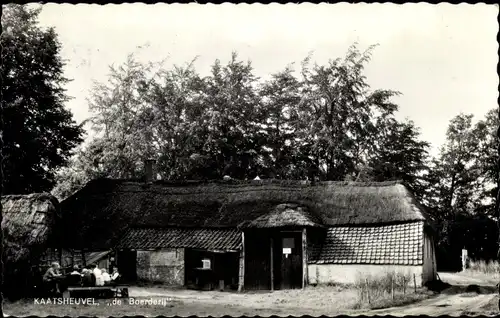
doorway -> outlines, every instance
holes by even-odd
[[[302,270],[303,265],[302,258],[302,236],[301,232],[281,232],[280,239],[275,240],[278,253],[274,253],[275,261],[274,263],[279,266],[279,274],[275,281],[275,286],[281,289],[293,289],[302,288],[302,279],[303,275]]]
[[[122,277],[125,282],[135,282],[137,279],[137,251],[133,250],[121,250],[117,252],[117,266]]]

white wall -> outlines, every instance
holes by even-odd
[[[354,284],[361,275],[381,276],[390,271],[394,271],[405,274],[410,274],[413,280],[413,274],[415,274],[416,283],[418,287],[422,285],[422,272],[423,266],[389,265],[375,265],[353,264],[346,264],[342,265],[338,264],[308,264],[308,280],[309,284],[325,284],[329,283],[350,284]],[[408,286],[413,286],[413,282]]]
[[[173,286],[180,286],[184,285],[184,277],[185,273],[184,268],[184,249],[162,249],[164,250],[152,251],[137,251],[137,273],[138,279],[143,280],[162,283]]]

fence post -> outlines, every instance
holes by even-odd
[[[371,304],[370,297],[370,293],[369,289],[368,280],[369,279],[365,278],[365,281],[367,289],[367,294],[368,304]]]
[[[407,283],[404,275],[402,279],[403,279],[403,294],[406,294],[406,283]]]
[[[415,273],[413,274],[414,282],[414,292],[416,293],[417,292],[416,277]]]
[[[391,292],[392,300],[394,300],[394,277],[391,277]]]

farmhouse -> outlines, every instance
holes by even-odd
[[[30,281],[33,277],[33,271],[39,264],[47,246],[58,217],[58,208],[59,204],[56,198],[46,193],[39,194],[19,195],[11,195],[1,196],[3,218],[1,224],[4,240],[4,252],[2,256],[5,266],[5,291],[10,292],[11,295],[19,296],[18,293],[25,291],[32,281]]]
[[[432,232],[422,208],[405,186],[398,182],[371,183],[335,182],[318,182],[313,184],[300,181],[273,180],[192,182],[140,181],[108,179],[98,179],[90,182],[82,189],[61,203],[63,218],[61,247],[85,250],[95,252],[113,249],[122,275],[130,280],[144,280],[176,286],[193,286],[247,289],[277,289],[300,288],[308,284],[337,283],[353,283],[361,275],[380,275],[391,269],[414,276],[418,285],[436,278],[436,267]]]

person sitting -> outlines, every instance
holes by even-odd
[[[95,277],[91,270],[87,267],[85,267],[82,272],[82,285],[87,287],[94,286],[95,286]]]
[[[113,271],[111,275],[111,283],[117,285],[120,280],[121,275],[119,274],[118,269],[116,266],[114,268],[113,266]]]
[[[73,267],[73,271],[67,276],[67,282],[68,286],[77,286],[81,285],[82,281],[82,275],[79,271],[79,269],[78,265],[74,265]]]
[[[104,285],[102,278],[102,273],[101,269],[98,268],[97,265],[93,265],[93,273],[95,276],[95,284],[96,286],[100,286]]]
[[[111,277],[107,271],[107,270],[103,268],[102,271],[102,278],[104,285],[109,285],[111,281]]]
[[[72,275],[76,275],[80,276],[81,274],[79,270],[79,266],[78,265],[74,265],[73,267],[73,271],[69,274]]]
[[[49,268],[48,268],[43,277],[43,282],[47,285],[50,292],[54,292],[58,293],[62,292],[60,291],[59,280],[62,278],[62,274],[60,272],[60,266],[58,262],[53,262]]]

